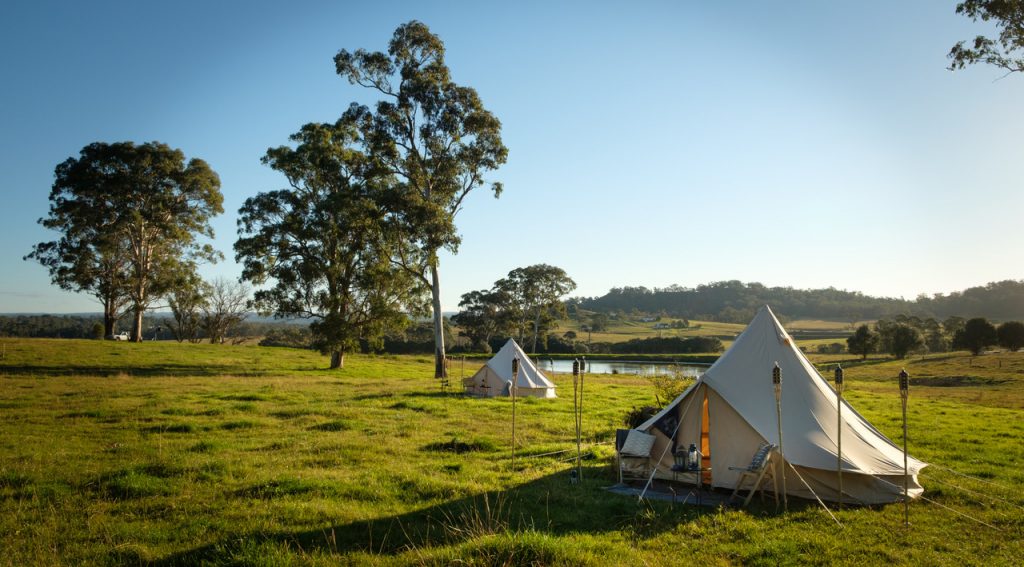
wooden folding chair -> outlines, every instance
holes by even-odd
[[[739,470],[743,471],[729,500],[730,504],[743,486],[744,482],[750,478],[754,479],[748,495],[743,502],[743,507],[747,506],[755,493],[760,490],[765,477],[771,470],[770,462],[777,448],[775,444],[762,443],[754,455],[748,467],[729,467],[729,470]],[[771,474],[773,489],[777,504],[778,498],[778,489],[775,475]]]

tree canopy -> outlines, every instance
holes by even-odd
[[[496,282],[495,289],[503,293],[509,300],[508,313],[513,327],[518,330],[521,341],[525,339],[527,326],[532,326],[532,343],[531,352],[536,353],[538,338],[543,335],[558,318],[566,316],[566,309],[562,298],[576,288],[576,284],[563,269],[545,264],[539,264],[512,270],[506,277]]]
[[[371,112],[354,104],[346,114],[359,118],[368,147],[395,181],[389,191],[390,212],[401,231],[399,264],[422,281],[431,291],[435,336],[435,376],[446,375],[438,252],[443,248],[457,253],[460,238],[454,220],[469,193],[486,183],[484,175],[506,162],[507,150],[501,139],[501,123],[483,105],[476,90],[452,82],[444,57],[444,43],[421,22],[412,21],[397,27],[386,52],[340,50],[334,59],[337,73],[351,83],[374,90],[382,97]],[[496,198],[503,191],[500,182],[489,185]]]
[[[924,342],[918,329],[906,323],[887,321],[877,321],[876,328],[879,338],[879,344],[884,352],[888,352],[899,359],[905,358],[910,353],[924,347]]]
[[[380,193],[389,187],[390,179],[380,174],[375,160],[359,149],[364,141],[351,116],[332,124],[309,123],[290,138],[297,145],[269,149],[262,162],[285,175],[290,188],[258,194],[246,200],[239,212],[239,238],[235,245],[236,258],[243,266],[242,277],[258,286],[271,285],[255,292],[255,302],[259,309],[279,317],[303,317],[315,319],[311,326],[315,346],[331,357],[331,369],[343,366],[345,353],[358,347],[360,338],[379,345],[386,330],[407,324],[407,309],[420,310],[421,287],[408,273],[392,264],[396,243],[387,223]]]
[[[967,320],[962,329],[958,330],[954,336],[953,341],[953,348],[968,349],[973,355],[979,355],[985,348],[996,344],[998,340],[997,330],[987,319],[979,317]]]
[[[861,355],[864,360],[870,354],[876,351],[878,345],[879,339],[878,335],[870,330],[867,325],[861,325],[856,330],[853,335],[847,338],[847,348],[850,353]]]
[[[223,211],[219,177],[205,161],[195,158],[186,163],[184,153],[157,141],[136,145],[132,142],[108,143],[96,142],[83,148],[78,158],[70,158],[57,166],[50,196],[50,215],[40,223],[62,233],[60,240],[37,244],[30,256],[49,267],[53,282],[65,289],[90,292],[104,304],[105,325],[110,331],[120,309],[127,306],[134,312],[133,339],[141,340],[142,316],[152,303],[169,292],[180,278],[193,270],[196,261],[215,261],[220,255],[209,245],[198,244],[196,236],[214,237],[210,219]]]
[[[1024,71],[1024,0],[965,0],[957,5],[956,13],[969,18],[973,21],[993,22],[999,31],[995,39],[978,34],[968,46],[966,41],[959,41],[950,51],[948,56],[951,60],[950,70],[959,70],[979,62],[993,65],[1004,70],[1009,74]]]
[[[1012,352],[1016,352],[1024,346],[1024,323],[1017,321],[1009,321],[1000,325],[997,330],[998,344]]]
[[[460,304],[461,310],[453,320],[462,327],[464,334],[470,338],[477,347],[486,344],[495,335],[501,334],[517,337],[520,343],[524,343],[529,330],[532,326],[532,351],[536,352],[538,337],[545,336],[558,318],[566,316],[566,307],[562,298],[576,288],[576,284],[563,269],[545,264],[540,264],[511,270],[506,278],[499,279],[491,290],[480,290],[463,294]]]

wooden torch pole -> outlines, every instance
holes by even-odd
[[[835,385],[837,400],[837,471],[839,492],[838,497],[838,506],[841,511],[843,502],[842,454],[842,435],[843,423],[841,415],[842,405],[842,399],[844,383],[844,372],[841,366],[837,364],[835,371]]]
[[[516,431],[516,405],[517,383],[520,361],[518,357],[515,357],[512,362],[512,382],[510,388],[510,392],[512,399],[512,469],[515,470]]]
[[[909,389],[909,375],[903,368],[898,375],[902,409],[903,427],[903,441],[904,475],[903,481],[904,489],[904,514],[905,526],[909,526],[909,490],[907,440],[907,408]]]
[[[783,446],[783,435],[781,405],[782,378],[781,369],[777,361],[772,371],[772,379],[776,402],[778,432],[782,488],[782,492],[784,507],[784,512],[788,512],[788,503],[785,478],[786,474],[785,468],[786,464]]]
[[[581,357],[579,367],[580,374],[579,379],[579,399],[577,424],[577,468],[579,481],[582,481],[582,459],[581,450],[582,428],[583,404],[584,379],[586,368],[586,362],[585,357]]]

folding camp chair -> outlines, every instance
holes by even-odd
[[[749,478],[755,478],[747,496],[743,502],[743,507],[747,506],[755,493],[760,489],[766,475],[771,474],[773,489],[777,504],[778,498],[778,489],[775,475],[771,473],[770,462],[778,446],[768,443],[762,443],[754,455],[749,465],[745,467],[729,467],[729,470],[738,470],[743,471],[729,500],[730,504],[742,488],[745,481]]]
[[[647,480],[650,470],[650,452],[654,440],[653,436],[640,431],[628,429],[617,429],[616,434],[616,451],[618,462],[618,470],[620,484],[626,480]],[[631,435],[635,438],[633,443],[627,443]]]

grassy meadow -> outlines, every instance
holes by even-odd
[[[814,503],[792,501],[788,515],[755,500],[750,509],[701,509],[612,495],[602,489],[615,482],[611,441],[628,409],[654,402],[654,390],[643,376],[587,376],[583,427],[587,453],[582,484],[570,486],[568,457],[573,435],[571,376],[554,376],[561,396],[555,400],[521,399],[516,407],[517,455],[512,464],[510,399],[466,399],[457,394],[461,367],[452,368],[455,395],[442,393],[427,356],[348,356],[344,371],[326,371],[327,359],[312,352],[281,348],[59,340],[0,339],[0,564],[7,565],[222,565],[450,564],[633,565],[691,562],[703,565],[945,565],[1019,565],[1024,559],[1024,443],[1024,354],[995,354],[972,358],[964,353],[896,361],[880,358],[856,362],[847,357],[821,357],[822,362],[841,359],[847,368],[847,396],[860,412],[891,439],[900,439],[900,405],[894,376],[904,365],[911,375],[910,454],[933,464],[921,474],[928,500],[911,503],[911,528],[903,527],[903,505],[833,510],[841,527]]]

